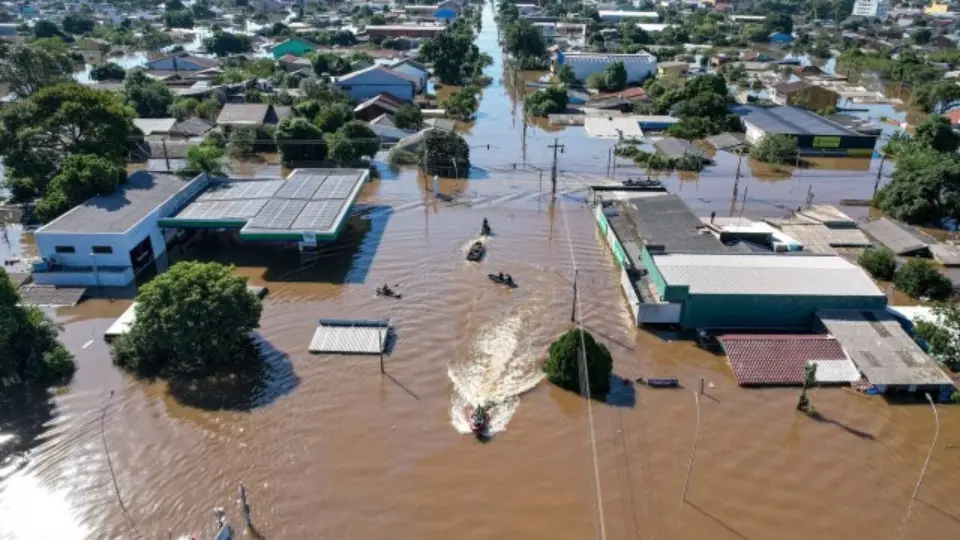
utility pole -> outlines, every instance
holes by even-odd
[[[814,197],[814,194],[812,189],[812,185],[811,183],[808,187],[808,193],[806,201],[806,208],[811,208]]]
[[[384,353],[385,345],[383,333],[383,329],[381,328],[378,333],[379,333],[380,358],[380,370],[383,375],[385,373],[384,358]]]
[[[558,170],[558,148],[562,154],[565,146],[566,145],[559,144],[559,139],[555,137],[555,141],[553,145],[548,145],[548,148],[553,148],[553,158],[551,174],[552,190],[552,194],[556,193],[557,178]]]
[[[878,171],[873,191],[873,196],[875,197],[878,191],[880,182],[881,182],[883,169],[885,163],[886,155],[885,153],[881,153],[881,160]]]
[[[576,322],[576,309],[578,297],[578,287],[577,282],[578,270],[575,269],[574,275],[573,286],[573,300],[571,314],[571,322]]]
[[[170,162],[166,144],[166,138],[162,139],[162,144],[166,166],[168,173],[170,170]]]

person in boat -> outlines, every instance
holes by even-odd
[[[483,218],[482,226],[481,230],[483,235],[489,234],[490,230],[489,222],[488,222],[487,218]]]
[[[381,291],[383,295],[391,296],[395,293],[389,288],[388,284],[385,283],[383,286]]]
[[[474,423],[482,423],[486,422],[487,418],[487,413],[486,408],[482,405],[478,405],[474,412],[473,419]]]
[[[504,282],[505,281],[505,277],[503,273],[504,272],[499,272],[498,275],[498,279],[500,282]]]
[[[515,283],[514,282],[511,275],[510,274],[506,274],[504,278],[502,275],[502,278],[507,285],[512,285]]]

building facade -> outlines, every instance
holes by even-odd
[[[627,73],[627,82],[638,82],[656,73],[658,64],[655,56],[644,51],[633,54],[589,53],[567,53],[558,47],[554,47],[551,58],[551,71],[557,74],[564,64],[571,68],[577,80],[584,81],[592,74],[604,71],[609,66],[620,61],[624,66]]]
[[[852,10],[852,16],[871,18],[876,18],[882,20],[888,19],[890,6],[888,0],[856,0]]]

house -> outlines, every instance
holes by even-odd
[[[189,138],[202,137],[214,129],[215,124],[207,120],[196,117],[191,117],[176,123],[169,129],[169,136]]]
[[[778,84],[773,87],[772,102],[782,105],[793,105],[802,106],[810,110],[820,110],[836,106],[839,100],[839,94],[828,88],[799,81],[795,82]]]
[[[287,55],[291,55],[297,57],[301,57],[318,49],[317,45],[304,39],[297,37],[292,37],[272,47],[271,51],[275,60]]]
[[[288,107],[275,106],[266,104],[248,103],[226,103],[221,111],[216,121],[216,125],[224,129],[225,133],[234,128],[241,127],[260,127],[266,125],[276,125],[283,119],[292,115],[292,109]]]
[[[791,34],[783,32],[774,32],[769,35],[769,41],[771,45],[787,45],[793,43],[793,38]]]
[[[404,101],[412,101],[415,95],[417,82],[406,75],[392,71],[387,66],[375,65],[368,68],[339,77],[334,84],[337,88],[350,96],[355,101],[359,102],[384,93],[389,94]]]
[[[309,59],[290,54],[286,54],[278,58],[277,61],[280,68],[290,73],[298,71],[302,69],[312,69],[312,64]]]
[[[195,71],[203,71],[215,68],[219,68],[221,65],[220,61],[216,59],[198,56],[183,52],[147,62],[143,67],[149,72],[172,72]]]
[[[675,75],[684,75],[689,71],[690,63],[685,62],[668,61],[670,62],[662,62],[658,64],[657,70],[658,76],[662,77],[670,74]]]
[[[398,99],[391,94],[381,93],[355,106],[354,117],[360,120],[364,120],[371,121],[384,115],[393,115],[403,106],[409,104],[409,102]]]
[[[17,36],[17,24],[0,24],[0,37],[6,38],[9,37]]]
[[[164,136],[168,135],[173,127],[177,122],[175,118],[135,118],[133,121],[134,126],[140,130],[145,136],[158,135]]]
[[[570,66],[577,80],[585,81],[591,74],[601,72],[611,65],[617,62],[623,63],[627,73],[627,82],[638,82],[650,76],[657,71],[657,58],[648,52],[642,51],[635,54],[593,53],[583,53],[565,52],[560,48],[555,46],[551,50],[551,72],[557,74],[563,65]]]
[[[403,59],[389,66],[391,70],[402,75],[415,79],[417,93],[421,93],[426,89],[429,76],[429,69],[423,64],[411,59]]]
[[[432,38],[444,31],[445,26],[439,25],[428,25],[401,24],[397,25],[370,25],[365,28],[366,35],[371,39],[378,38],[396,38],[400,37],[417,38]]]

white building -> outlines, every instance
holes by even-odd
[[[852,12],[852,16],[875,18],[882,20],[886,20],[889,14],[890,6],[888,0],[856,0]]]
[[[556,73],[562,65],[570,66],[577,80],[585,81],[591,74],[604,71],[608,66],[617,62],[622,62],[626,70],[628,83],[639,81],[657,72],[657,58],[646,51],[641,51],[635,54],[589,53],[567,53],[555,47],[552,54],[551,71]]]
[[[340,90],[348,95],[356,102],[364,101],[381,93],[385,93],[406,101],[412,101],[415,96],[416,78],[392,70],[382,65],[376,65],[339,77],[334,84]]]
[[[656,11],[650,12],[612,10],[598,10],[601,21],[606,22],[618,22],[629,19],[630,20],[644,20],[655,21],[659,20],[659,15]]]

